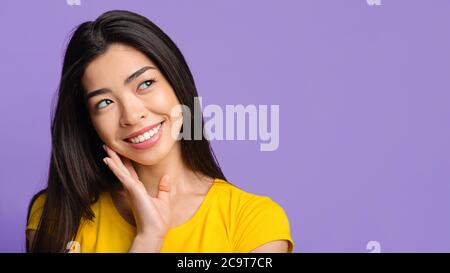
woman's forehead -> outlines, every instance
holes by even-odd
[[[144,54],[138,50],[130,46],[121,44],[112,44],[107,48],[106,52],[100,55],[88,64],[84,73],[82,81],[86,88],[87,89],[107,87],[104,84],[110,84],[114,80],[118,80],[122,81],[131,74],[141,68],[147,66],[155,67],[152,61]]]

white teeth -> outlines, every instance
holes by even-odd
[[[158,126],[146,132],[145,133],[133,138],[129,139],[131,142],[135,144],[143,142],[153,137],[159,130],[161,126],[161,124],[158,125]]]

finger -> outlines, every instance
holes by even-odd
[[[164,175],[161,179],[158,186],[158,193],[157,198],[163,201],[168,202],[170,201],[171,181],[171,177],[170,179],[169,175]]]
[[[137,180],[139,180],[139,178],[133,165],[131,162],[132,161],[126,158],[122,158],[124,159],[122,160],[124,165],[127,169],[132,177]]]
[[[130,175],[131,175],[128,170],[124,165],[121,159],[117,153],[106,145],[103,145],[103,147],[107,153],[110,158],[115,162],[116,166],[123,170],[126,173]]]
[[[105,163],[115,175],[127,190],[128,190],[132,189],[133,185],[133,181],[128,174],[124,173],[124,171],[120,168],[117,165],[115,161],[108,157],[106,157],[103,159]]]

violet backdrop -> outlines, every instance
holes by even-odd
[[[39,1],[9,0],[0,2],[0,74],[2,85],[0,95],[1,132],[0,137],[0,252],[23,252],[26,211],[31,196],[45,185],[50,151],[50,106],[58,84],[65,44],[72,29],[83,21],[93,20],[105,10],[126,9],[140,13],[156,23],[173,39],[183,52],[193,73],[204,104],[280,105],[280,146],[275,152],[260,152],[258,141],[213,141],[212,145],[229,180],[250,192],[269,196],[284,208],[289,218],[296,252],[369,252],[366,246],[369,241],[378,241],[382,252],[450,252],[450,246],[450,73],[450,0],[382,0],[380,5],[369,6],[366,0],[258,0],[118,1],[82,1],[80,6],[69,6],[66,0]]]

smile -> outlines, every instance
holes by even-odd
[[[160,124],[152,129],[151,129],[144,133],[135,137],[127,139],[130,142],[136,144],[144,142],[151,139],[154,136],[158,133],[161,127],[162,123],[160,123]]]

